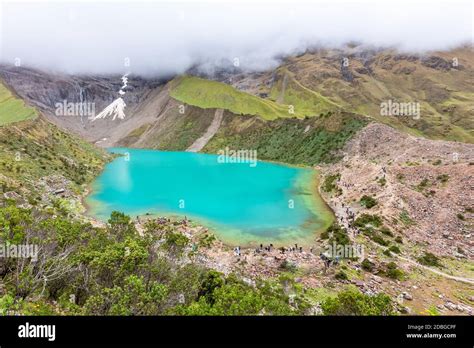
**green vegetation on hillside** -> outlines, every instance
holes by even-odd
[[[343,194],[342,193],[342,189],[338,187],[337,183],[340,179],[340,173],[335,173],[337,174],[328,175],[324,178],[324,182],[321,186],[322,191],[328,193],[333,193],[333,192],[337,195]]]
[[[92,145],[76,137],[62,131],[54,125],[50,124],[39,118],[21,126],[8,126],[0,128],[0,173],[20,185],[31,189],[36,184],[36,180],[45,176],[55,174],[63,176],[78,185],[90,182],[101,169],[107,155]]]
[[[291,291],[296,295],[290,305],[289,296],[279,280],[260,281],[253,287],[232,274],[228,276],[190,262],[178,262],[183,252],[193,253],[189,240],[178,231],[173,223],[166,224],[149,221],[143,233],[138,233],[130,217],[118,212],[113,212],[105,228],[96,228],[87,223],[72,221],[59,213],[53,216],[34,210],[23,209],[9,204],[0,208],[0,240],[11,244],[36,243],[41,251],[36,262],[27,259],[10,257],[0,258],[0,269],[2,273],[0,292],[0,314],[16,315],[20,314],[41,315],[63,314],[76,315],[253,315],[261,314],[273,315],[303,315],[310,305],[296,285]],[[285,281],[286,290],[289,284]]]
[[[360,204],[366,208],[369,209],[375,206],[377,203],[376,199],[371,196],[365,195],[364,194],[360,200]]]
[[[372,296],[363,294],[353,287],[350,287],[346,290],[341,292],[335,297],[326,299],[322,304],[323,313],[326,315],[395,315],[394,305],[390,297],[384,294],[379,294]]]
[[[294,104],[279,104],[273,101],[261,98],[238,90],[231,86],[224,83],[204,79],[192,76],[182,76],[174,81],[170,94],[174,98],[184,103],[206,109],[211,108],[220,108],[228,110],[237,115],[255,115],[267,120],[274,120],[280,118],[303,118],[307,116],[315,116],[320,114],[323,110],[334,109],[334,107],[329,108],[329,103],[322,98],[320,103],[315,102],[316,95],[313,99],[308,98],[309,92],[293,94],[289,92],[287,100]]]
[[[311,166],[320,163],[329,163],[338,161],[340,157],[339,150],[362,128],[367,124],[367,119],[353,114],[336,112],[327,114],[321,118],[307,118],[302,120],[290,119],[282,119],[266,122],[256,120],[246,122],[245,118],[236,116],[232,117],[228,116],[218,132],[204,148],[204,152],[214,153],[227,146],[234,149],[252,149],[257,150],[258,158],[262,160],[271,160],[294,164],[307,165]]]
[[[440,259],[435,255],[429,252],[424,252],[424,253],[422,256],[418,257],[417,261],[422,264],[426,266],[442,267],[441,266]]]
[[[302,114],[309,116],[319,115],[326,112],[338,110],[339,106],[327,98],[316,92],[305,87],[294,78],[292,73],[285,69],[280,69],[279,72],[283,74],[283,77],[277,79],[270,92],[270,98],[279,104],[291,105]]]
[[[90,182],[99,173],[108,157],[106,153],[83,140],[65,132],[40,117],[36,117],[35,109],[20,107],[16,108],[18,113],[12,112],[10,105],[20,105],[21,101],[9,95],[8,103],[0,103],[0,115],[5,115],[6,119],[19,121],[18,115],[27,115],[31,111],[36,118],[27,120],[23,117],[23,122],[4,124],[0,129],[0,202],[3,201],[3,192],[14,192],[27,202],[34,204],[39,200],[47,187],[38,185],[38,180],[54,175],[71,182],[73,187],[63,187],[61,188],[74,190],[77,194],[82,190],[81,186]],[[6,95],[3,89],[2,96]]]
[[[382,50],[376,53],[366,51],[366,54],[349,54],[341,50],[319,50],[295,57],[289,57],[277,70],[272,81],[277,91],[262,90],[263,93],[270,92],[273,98],[278,98],[283,84],[296,86],[292,79],[308,90],[323,96],[329,100],[338,104],[346,110],[365,115],[399,130],[417,136],[423,136],[433,139],[451,140],[474,143],[474,119],[471,114],[474,103],[474,86],[472,82],[473,60],[473,49],[469,46],[442,53],[430,53],[430,59],[449,69],[427,65],[424,57],[387,50]],[[397,112],[386,116],[381,114],[381,104],[390,102],[411,103],[419,108],[419,118],[410,113],[397,116]],[[452,66],[451,57],[459,59],[459,67]],[[347,58],[347,66],[341,66],[341,61]]]
[[[23,121],[37,117],[36,109],[26,106],[22,100],[15,98],[12,94],[4,85],[0,83],[0,126],[2,126],[15,122]]]

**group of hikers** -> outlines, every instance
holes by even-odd
[[[279,250],[281,254],[290,253],[296,253],[294,252],[302,253],[304,248],[296,243],[295,242],[294,246],[288,247],[282,247],[275,249],[272,243],[268,245],[259,244],[261,245],[253,250],[255,255],[265,251],[270,252],[273,250]],[[339,264],[339,256],[333,257],[322,252],[318,255],[323,262],[326,270],[332,265],[336,265]],[[241,248],[242,247],[238,246],[233,249],[235,255],[239,257],[241,256]],[[313,255],[314,248],[310,246],[309,252]]]
[[[294,243],[294,246],[286,247],[281,247],[277,249],[280,250],[280,253],[283,254],[286,252],[303,252],[303,247],[298,247],[298,245]],[[273,244],[272,243],[266,246],[262,245],[264,244],[259,244],[261,245],[254,250],[255,254],[257,254],[264,251],[270,252],[275,249]]]
[[[339,256],[332,257],[326,254],[321,252],[320,255],[320,257],[324,264],[325,268],[326,269],[327,269],[332,265],[338,265],[339,263]]]
[[[332,265],[336,265],[340,262],[338,257],[332,257],[321,252],[319,256],[324,263],[325,269],[329,268]],[[295,243],[294,246],[286,247],[282,247],[278,248],[281,254],[290,253],[303,253],[303,247]],[[258,254],[265,251],[270,252],[275,249],[273,243],[266,245],[260,244],[259,247],[255,248],[254,253]],[[166,224],[171,222],[171,219],[164,217],[158,217],[155,221],[159,224]],[[233,249],[234,255],[240,257],[242,253],[241,247],[238,246]],[[347,207],[346,210],[350,219],[354,220],[354,214]],[[180,223],[185,226],[188,224],[189,221],[186,216]],[[314,249],[310,246],[309,253],[313,254]],[[140,218],[137,215],[137,221],[140,222]],[[345,203],[342,203],[343,208]]]
[[[345,215],[347,216],[339,216],[339,223],[343,226],[347,228],[350,233],[351,231],[353,235],[357,235],[361,232],[359,229],[354,226],[355,220],[355,213],[350,209],[352,208],[345,206],[346,205],[342,202],[341,202],[341,206],[345,211]]]

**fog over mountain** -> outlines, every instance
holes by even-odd
[[[1,10],[1,62],[12,64],[20,58],[22,66],[32,66],[72,73],[131,73],[145,75],[164,76],[183,72],[194,66],[210,69],[238,62],[239,67],[245,70],[260,70],[273,67],[277,62],[276,57],[300,52],[315,46],[335,47],[353,40],[375,46],[395,46],[403,50],[422,52],[426,50],[445,49],[464,43],[472,43],[473,19],[471,1],[374,1],[335,2],[303,1],[281,2],[276,7],[273,1],[215,2],[138,2],[134,1],[93,3],[89,2],[3,2]]]

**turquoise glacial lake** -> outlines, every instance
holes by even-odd
[[[91,194],[85,199],[89,214],[98,219],[106,221],[114,209],[123,212],[134,217],[147,214],[174,217],[187,217],[213,231],[218,238],[231,245],[247,246],[262,243],[272,243],[277,246],[298,243],[302,245],[312,243],[319,232],[326,228],[332,222],[332,214],[316,192],[316,174],[314,170],[287,166],[268,162],[258,161],[256,165],[249,163],[220,163],[217,155],[182,152],[169,152],[153,150],[118,148],[110,148],[109,152],[122,154],[106,166],[102,173],[93,184]]]

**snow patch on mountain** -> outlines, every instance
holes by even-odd
[[[113,115],[112,121],[116,119],[116,118],[123,119],[125,118],[125,110],[126,104],[122,98],[120,97],[116,99],[101,112],[96,116],[92,118],[92,122],[98,119],[103,119],[111,115]],[[128,73],[123,75],[121,79],[123,84],[121,88],[118,93],[122,96],[126,93],[124,90],[128,84]]]
[[[109,116],[113,115],[112,121],[113,120],[117,119],[115,118],[123,119],[125,118],[125,114],[124,110],[126,106],[126,104],[123,99],[120,97],[115,100],[101,112],[91,120],[94,121],[98,119],[103,119],[108,117]]]

